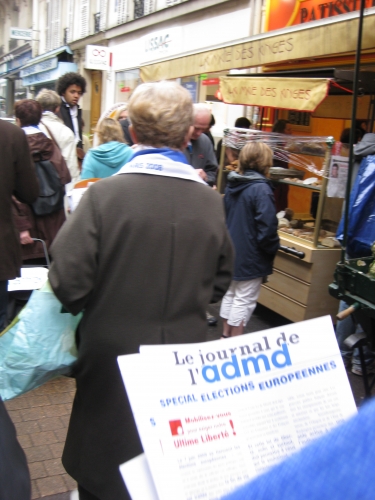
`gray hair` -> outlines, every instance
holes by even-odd
[[[40,103],[41,106],[43,111],[48,111],[55,112],[56,108],[60,106],[61,104],[61,99],[57,93],[55,91],[47,89],[42,89],[38,94],[36,97],[36,101]]]
[[[193,109],[191,97],[189,93],[186,89],[174,82],[161,81],[156,83],[144,83],[137,87],[133,93],[130,99],[128,108],[130,120],[140,144],[157,147],[169,147],[173,149],[181,149],[186,139],[189,129],[193,122]]]
[[[211,112],[210,108],[204,103],[195,103],[193,106],[194,117],[195,117],[201,114],[206,114],[207,116],[211,116],[212,113]]]

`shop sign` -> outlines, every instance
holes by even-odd
[[[32,40],[32,29],[25,29],[13,27],[11,27],[10,30],[10,39],[30,40]]]
[[[330,23],[323,25],[300,28],[294,31],[292,27],[289,33],[277,34],[264,34],[256,38],[245,42],[182,57],[143,66],[140,71],[142,82],[150,82],[219,72],[235,68],[239,69],[253,67],[299,59],[324,57],[328,55],[343,54],[356,51],[357,37],[347,35],[357,30],[357,19],[344,19],[340,22]],[[375,13],[369,12],[364,18],[362,41],[362,49],[374,49]]]
[[[19,56],[13,57],[15,58],[8,62],[8,71],[13,70],[25,65],[25,64],[31,60],[32,56],[32,52],[31,50],[27,52],[26,52]]]
[[[313,112],[326,97],[329,90],[329,79],[307,78],[299,78],[235,77],[221,77],[221,82],[220,89],[224,102],[230,104],[237,104],[303,111]]]
[[[57,67],[51,70],[33,74],[24,77],[22,81],[23,86],[38,85],[42,83],[58,80],[57,79],[61,76],[68,72],[77,72],[78,69],[76,63],[60,62]]]
[[[208,79],[202,80],[202,85],[205,86],[219,85],[220,81],[220,79],[218,78],[210,78]]]
[[[196,103],[197,101],[197,82],[184,82],[180,84],[183,87],[187,90],[188,90],[191,96],[193,102]]]
[[[110,69],[110,50],[108,47],[92,45],[86,45],[86,55],[85,68],[88,69],[107,71]]]
[[[181,28],[172,28],[170,29],[154,32],[142,37],[141,40],[142,47],[141,52],[142,62],[159,59],[160,58],[175,54],[181,51],[181,45],[182,41],[181,36]]]
[[[317,20],[320,20],[356,11],[360,9],[360,3],[356,0],[339,0],[324,2],[321,0],[267,0],[265,30],[270,31]],[[375,0],[365,0],[365,7],[369,8],[375,6]]]
[[[58,64],[58,60],[57,57],[52,57],[54,58],[47,59],[34,64],[25,68],[21,70],[20,75],[23,78],[29,75],[46,71],[56,68]]]

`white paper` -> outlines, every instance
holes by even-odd
[[[8,280],[8,292],[15,291],[23,291],[40,289],[48,279],[48,269],[44,267],[32,267],[28,268],[21,268],[21,276],[13,280]]]
[[[330,168],[329,177],[327,188],[327,196],[330,197],[345,198],[346,192],[346,188],[348,173],[348,158],[339,156],[331,156]]]
[[[132,499],[133,500],[159,500],[151,474],[145,454],[142,454],[137,457],[125,463],[120,466],[120,471]]]
[[[356,407],[338,347],[330,316],[316,319],[228,339],[197,344],[142,346],[139,354],[119,357],[119,364],[143,446],[160,500],[191,500],[200,499],[215,500],[251,479],[354,414]]]
[[[67,193],[67,197],[69,201],[69,207],[71,212],[73,212],[77,207],[84,193],[87,191],[88,187],[83,187],[85,188],[74,188]]]

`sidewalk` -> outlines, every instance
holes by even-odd
[[[32,499],[43,498],[49,500],[50,495],[62,494],[76,489],[76,483],[65,471],[61,462],[62,452],[66,436],[75,390],[75,379],[60,377],[24,395],[7,402],[6,407],[16,427],[19,441],[25,452],[28,461],[32,483]],[[70,494],[53,496],[53,500],[69,500]]]
[[[78,500],[78,495],[69,493],[78,488],[75,482],[65,471],[61,462],[61,457],[67,431],[75,389],[75,379],[60,377],[26,394],[6,403],[10,415],[16,427],[19,441],[26,454],[30,470],[32,482],[32,499],[55,500]],[[291,322],[266,308],[258,305],[245,330],[248,333],[284,325]],[[357,406],[361,404],[364,394],[362,378],[348,373],[349,379]],[[220,318],[217,327],[207,327],[207,340],[214,340],[219,338],[222,330]],[[219,319],[219,305],[209,306],[209,312]]]

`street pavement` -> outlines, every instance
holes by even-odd
[[[26,454],[30,470],[32,483],[32,499],[55,500],[78,500],[75,481],[65,471],[61,462],[61,457],[68,426],[75,389],[75,379],[64,377],[59,377],[28,393],[5,403],[10,415],[16,427],[19,441]],[[249,333],[289,324],[289,321],[263,306],[258,305],[244,332]],[[209,306],[209,312],[219,319],[216,327],[207,327],[207,340],[216,340],[221,336],[222,326],[219,317],[219,304]],[[357,406],[363,402],[364,392],[361,377],[348,373],[349,379]]]

